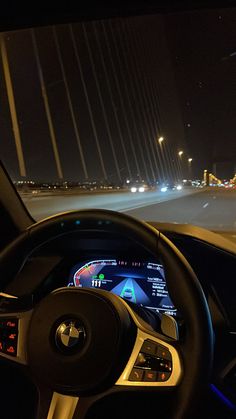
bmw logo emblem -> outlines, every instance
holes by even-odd
[[[69,353],[74,352],[83,347],[84,342],[86,338],[86,334],[84,326],[77,320],[71,320],[71,319],[62,322],[57,328],[55,336],[55,339],[57,347],[64,352]]]

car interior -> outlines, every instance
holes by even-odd
[[[79,209],[57,214],[36,222],[20,197],[3,163],[0,166],[0,370],[0,417],[7,419],[56,419],[165,418],[169,419],[198,418],[236,418],[236,310],[235,297],[236,245],[221,235],[197,226],[151,221],[145,222],[119,212],[105,209]],[[99,5],[93,8],[83,6],[72,12],[40,11],[30,14],[6,12],[0,22],[2,31],[75,21],[157,13],[180,12],[191,6],[180,2],[173,6],[157,2],[127,2],[125,6]],[[146,284],[140,288],[140,281]]]

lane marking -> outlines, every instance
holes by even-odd
[[[210,204],[208,202],[204,204],[203,207],[204,208],[205,208]]]

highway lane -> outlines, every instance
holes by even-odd
[[[165,192],[155,191],[149,191],[142,193],[132,193],[128,191],[103,193],[74,194],[61,193],[60,195],[51,193],[45,194],[46,193],[36,195],[30,194],[22,194],[22,198],[26,206],[35,219],[38,220],[57,213],[72,210],[87,208],[102,208],[120,211],[124,211],[132,209],[136,209],[143,206],[170,200],[191,194],[199,193],[200,189],[187,188],[180,191],[169,191]]]
[[[187,223],[213,230],[236,231],[236,190],[213,187],[204,189],[189,189],[181,191],[171,191],[163,193],[159,192],[147,192],[140,194],[133,194],[130,192],[119,192],[107,194],[96,194],[69,196],[64,195],[60,196],[24,197],[25,204],[36,220],[38,220],[50,215],[63,211],[84,208],[103,208],[121,211],[140,219],[152,221],[180,223]]]
[[[191,224],[212,230],[223,231],[236,231],[236,190],[225,189],[215,187],[200,191],[200,193],[186,196],[176,200],[151,205],[125,212],[128,214],[138,218],[151,221],[168,222],[186,224]]]

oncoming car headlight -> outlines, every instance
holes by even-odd
[[[131,187],[131,192],[135,193],[136,191],[137,193],[137,188],[135,187]]]
[[[138,191],[140,192],[144,192],[145,190],[145,188],[143,187],[139,187]]]

